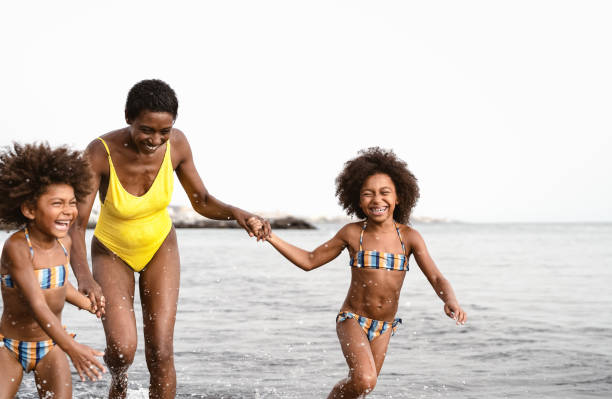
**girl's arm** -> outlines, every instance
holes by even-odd
[[[414,258],[436,293],[444,303],[444,310],[447,315],[455,320],[459,324],[464,324],[467,319],[466,313],[460,306],[450,283],[442,274],[435,264],[428,251],[422,236],[415,229],[411,229],[407,235]]]
[[[86,296],[74,288],[74,286],[68,281],[66,281],[66,302],[67,302],[81,309],[86,310],[93,314],[96,314],[96,310],[90,298]],[[105,313],[104,309],[105,305],[104,297],[101,297],[101,303],[100,310],[101,315],[104,315]],[[96,315],[100,318],[102,316]]]
[[[338,256],[347,245],[345,238],[347,225],[345,226],[331,239],[311,252],[306,251],[284,241],[272,232],[267,240],[272,246],[286,258],[300,268],[306,271],[312,270],[329,262]]]
[[[172,133],[174,138],[172,142],[173,147],[178,159],[173,159],[173,163],[177,176],[190,200],[193,209],[201,215],[211,219],[222,220],[236,220],[240,226],[244,228],[250,236],[257,236],[258,240],[266,238],[270,233],[270,226],[268,222],[251,213],[230,205],[224,203],[216,198],[208,192],[201,179],[194,163],[191,149],[188,141],[183,132],[174,128]],[[258,218],[263,224],[263,228],[255,232],[248,220],[253,218]]]

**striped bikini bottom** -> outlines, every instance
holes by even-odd
[[[12,353],[19,362],[26,373],[28,373],[33,370],[36,366],[53,348],[56,344],[52,339],[40,341],[23,341],[15,339],[7,338],[0,334],[0,339],[2,340],[2,344]],[[76,334],[69,334],[74,338]]]
[[[399,326],[402,322],[401,318],[397,318],[392,322],[388,322],[371,319],[348,311],[341,311],[337,316],[336,323],[339,323],[351,318],[356,320],[363,330],[369,341],[373,341],[377,337],[386,332],[390,327],[392,330],[392,335],[394,335]]]

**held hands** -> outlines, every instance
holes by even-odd
[[[90,307],[86,310],[95,315],[96,315],[97,318],[101,318],[101,316],[105,315],[105,297],[102,295],[100,298],[100,304],[97,308],[96,306],[92,299],[88,297],[90,301]]]
[[[266,236],[265,232],[265,227],[264,222],[269,224],[268,222],[256,216],[252,216],[247,220],[247,224],[257,237],[257,241],[264,240],[269,238],[270,230]]]
[[[444,311],[446,315],[456,321],[456,325],[464,325],[467,319],[467,314],[459,305],[456,301],[449,301],[444,304]]]
[[[271,229],[269,222],[259,216],[243,211],[235,207],[233,213],[234,218],[238,223],[242,227],[246,230],[250,237],[256,236],[258,241],[266,239],[270,235]]]
[[[91,302],[91,310],[87,309],[94,314],[99,318],[105,314],[105,299],[102,293],[101,287],[91,278],[83,282],[79,281],[78,288],[79,292],[83,293],[84,295],[88,297]]]
[[[73,348],[66,352],[71,360],[82,381],[85,381],[86,377],[93,381],[97,381],[106,370],[100,361],[95,357],[100,357],[104,355],[104,353],[93,349],[88,346],[79,343],[73,340]]]

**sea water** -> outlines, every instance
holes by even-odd
[[[612,224],[456,224],[414,225],[423,236],[436,263],[452,284],[469,320],[462,328],[444,315],[442,304],[412,258],[401,296],[398,315],[404,322],[391,341],[380,377],[371,398],[612,398]],[[323,398],[348,371],[335,334],[335,317],[346,295],[350,276],[347,252],[315,271],[306,273],[284,260],[268,243],[258,243],[241,230],[187,229],[178,231],[181,260],[181,287],[174,342],[178,398]],[[77,333],[77,340],[100,350],[105,346],[101,323],[93,316],[66,305],[63,321],[71,332]],[[135,308],[139,333],[139,344],[135,361],[129,371],[129,398],[148,398],[148,374],[144,357],[140,303],[136,293]],[[313,249],[334,235],[341,225],[327,224],[310,231],[286,230],[276,232],[283,238],[306,249]],[[74,398],[106,398],[110,377],[107,373],[99,382],[80,382],[73,372]],[[18,398],[37,398],[33,375],[24,375]],[[9,235],[0,232],[0,242]]]

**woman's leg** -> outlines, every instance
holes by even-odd
[[[143,325],[145,340],[145,352],[147,364],[150,374],[149,398],[174,398],[176,391],[176,374],[174,365],[173,336],[176,317],[180,277],[180,262],[175,230],[173,228],[164,242],[141,275],[139,281],[140,294],[144,320]]]
[[[390,334],[386,333],[381,335],[370,343],[367,337],[355,319],[347,319],[337,324],[337,333],[341,347],[349,368],[349,373],[348,377],[338,382],[329,394],[328,399],[346,399],[362,397],[373,390],[377,381],[378,372],[380,371],[388,343]]]
[[[37,388],[40,398],[69,399],[72,397],[72,379],[70,367],[66,354],[56,345],[50,352],[41,359],[34,369],[34,375]]]
[[[22,366],[3,344],[0,340],[0,399],[11,398],[15,397],[21,383],[23,372]]]
[[[125,398],[127,394],[127,370],[134,360],[137,344],[137,335],[136,324],[133,306],[135,282],[133,270],[119,258],[108,250],[94,237],[91,244],[93,271],[94,279],[99,283],[106,300],[105,314],[102,318],[107,343],[104,358],[112,378],[109,394],[109,398]]]

